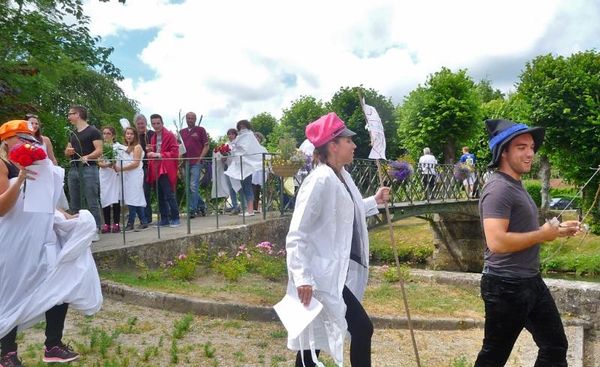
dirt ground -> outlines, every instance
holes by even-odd
[[[74,366],[243,366],[293,366],[294,353],[286,349],[286,334],[280,323],[265,323],[236,320],[213,319],[206,317],[195,316],[187,333],[180,339],[173,339],[174,324],[185,317],[180,313],[151,309],[105,299],[102,310],[92,318],[86,318],[76,312],[69,311],[64,339],[82,353],[82,359]],[[479,349],[483,334],[481,329],[461,331],[415,331],[422,366],[471,366]],[[375,331],[373,342],[373,366],[416,366],[409,332],[405,330],[379,330]],[[20,338],[20,354],[27,366],[45,366],[40,362],[43,338],[43,328],[35,327],[25,331]],[[519,340],[506,366],[532,366],[537,350],[528,334],[524,333]],[[596,351],[600,351],[600,342],[591,345]],[[587,366],[599,366],[589,359]],[[574,330],[568,329],[570,335]]]

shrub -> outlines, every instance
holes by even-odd
[[[530,195],[537,206],[540,207],[541,205],[541,183],[537,180],[525,180],[524,182],[524,186],[527,191]]]
[[[173,278],[179,280],[185,281],[189,281],[195,278],[196,273],[198,265],[200,262],[200,257],[193,248],[187,254],[183,253],[179,254],[177,258],[172,262],[168,263],[167,270],[169,275]]]
[[[240,276],[248,272],[258,274],[270,280],[277,281],[283,279],[287,274],[287,269],[285,259],[285,249],[277,250],[276,246],[265,240],[253,247],[249,247],[245,245],[241,245],[233,258],[228,257],[225,252],[220,252],[212,264],[213,269],[224,276],[227,280],[234,281],[238,280]]]
[[[398,248],[398,253],[399,261],[405,263],[424,264],[433,253],[433,248],[425,245],[415,245],[411,246]],[[371,254],[372,262],[378,264],[395,264],[394,252],[391,246],[386,245],[376,244],[375,246],[371,246]]]
[[[246,263],[245,259],[239,258],[230,258],[225,255],[219,256],[213,261],[212,266],[213,270],[222,275],[229,281],[237,281],[240,277],[248,272]]]

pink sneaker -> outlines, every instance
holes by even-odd
[[[116,223],[112,225],[111,232],[114,233],[119,233],[120,231],[120,225],[117,223]]]
[[[103,224],[101,228],[101,233],[110,233],[110,228],[108,224]]]
[[[65,363],[73,361],[79,359],[79,354],[74,352],[69,345],[65,345],[61,343],[60,345],[52,347],[51,349],[44,348],[44,353],[43,362],[48,363]]]

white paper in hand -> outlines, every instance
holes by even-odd
[[[305,307],[298,298],[286,294],[281,301],[274,305],[275,310],[287,331],[289,337],[294,338],[298,336],[315,318],[319,314],[323,307],[323,306],[318,300],[313,297],[308,307]]]
[[[53,169],[49,160],[46,159],[38,164],[28,166],[27,169],[36,173],[34,180],[27,180],[25,189],[24,208],[24,212],[53,213],[55,209],[53,200],[54,190],[54,182]]]

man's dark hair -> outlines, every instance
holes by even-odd
[[[162,125],[163,124],[164,124],[163,120],[161,115],[157,114],[153,114],[150,116],[150,120],[157,118],[160,119]]]
[[[84,106],[78,105],[74,105],[69,108],[76,111],[81,119],[87,121],[88,117],[88,113],[86,108]]]
[[[250,122],[247,120],[240,120],[239,122],[238,120],[236,127],[238,131],[242,129],[243,128],[245,128],[249,130],[253,130],[252,129]]]

